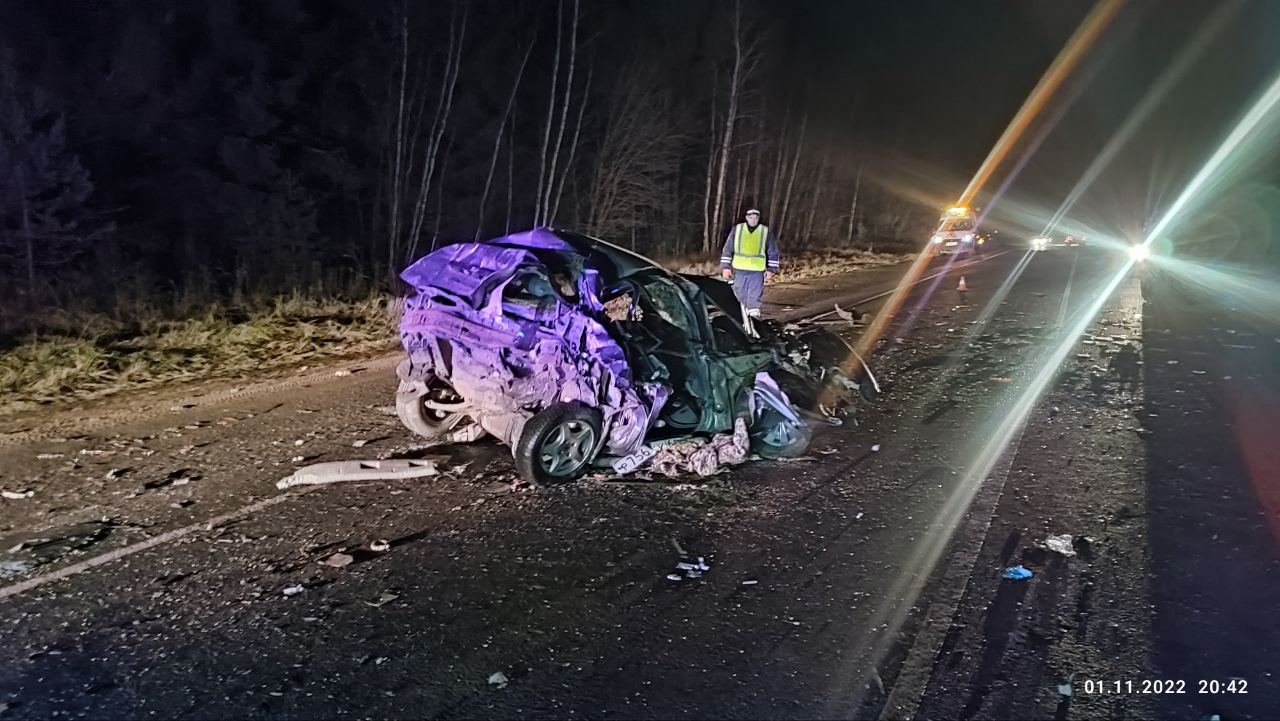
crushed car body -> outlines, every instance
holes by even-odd
[[[798,455],[808,446],[810,413],[822,399],[853,388],[869,399],[879,392],[872,373],[840,338],[824,331],[795,332],[768,321],[747,326],[730,287],[716,279],[676,274],[654,262],[606,242],[564,231],[541,228],[481,242],[450,245],[434,251],[405,269],[401,277],[415,291],[406,300],[399,334],[408,358],[398,367],[397,410],[406,427],[427,439],[460,442],[476,440],[487,433],[511,447],[519,472],[531,480],[546,482],[578,476],[594,465],[628,471],[655,455],[652,442],[735,433],[735,419],[748,429],[751,449],[765,458]]]

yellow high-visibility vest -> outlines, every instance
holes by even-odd
[[[732,267],[739,270],[750,271],[765,271],[767,266],[766,252],[768,228],[762,224],[751,230],[746,223],[740,223],[735,226],[734,235]]]

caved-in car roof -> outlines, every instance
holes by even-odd
[[[532,230],[495,238],[485,242],[492,245],[528,250],[548,262],[548,256],[560,256],[561,262],[574,265],[572,255],[580,258],[583,266],[597,270],[606,284],[648,271],[669,272],[655,261],[607,242],[576,233],[546,228],[537,228]]]

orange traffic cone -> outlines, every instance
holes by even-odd
[[[967,286],[966,281],[964,276],[961,276],[957,289],[958,291],[962,293],[967,291]]]

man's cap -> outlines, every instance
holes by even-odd
[[[757,209],[753,208],[746,211],[745,215],[755,214],[759,215],[760,213],[761,212]]]

